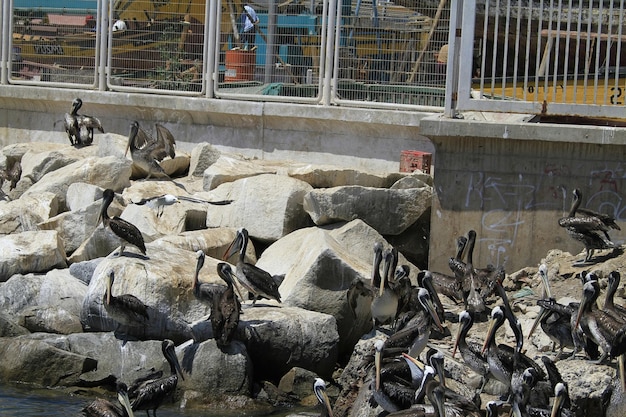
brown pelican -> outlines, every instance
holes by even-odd
[[[4,169],[0,169],[0,191],[3,195],[4,193],[1,189],[5,180],[10,181],[10,186],[9,191],[15,189],[17,183],[20,179],[22,174],[22,168],[21,163],[19,159],[15,157],[7,156],[6,159],[6,166]]]
[[[408,381],[406,382],[398,381],[395,375],[395,371],[392,367],[388,370],[383,367],[383,359],[385,343],[382,339],[378,339],[375,343],[375,377],[372,383],[372,392],[373,400],[386,411],[391,413],[408,408],[413,404],[414,398],[415,388],[409,385]]]
[[[178,375],[184,380],[183,374],[175,352],[175,346],[173,341],[167,339],[162,342],[162,351],[165,358],[170,366],[170,375],[147,383],[137,392],[137,397],[133,399],[131,405],[133,411],[142,410],[146,410],[149,417],[149,410],[153,410],[153,416],[156,417],[156,411],[166,397],[171,396],[174,392],[178,383]]]
[[[148,309],[145,304],[132,294],[124,294],[116,296],[112,295],[112,288],[114,281],[114,272],[112,269],[107,277],[105,294],[103,296],[103,304],[108,316],[117,322],[118,326],[123,325],[133,327],[143,327],[149,319]]]
[[[437,290],[434,283],[434,278],[432,272],[428,270],[424,270],[419,272],[417,279],[418,287],[422,287],[428,290],[431,299],[434,305],[438,316],[441,323],[445,323],[445,311],[443,306],[438,295]]]
[[[358,277],[353,279],[346,293],[347,300],[354,319],[366,316],[371,318],[371,303],[374,297],[372,289],[368,284],[364,282],[361,278]]]
[[[322,406],[322,412],[321,416],[326,417],[333,417],[332,407],[331,407],[329,398],[326,392],[326,385],[323,379],[319,378],[315,378],[313,390],[319,402]]]
[[[389,250],[384,254],[385,262],[384,269],[377,287],[374,291],[374,297],[371,304],[371,310],[374,328],[378,325],[382,325],[388,323],[394,324],[397,315],[399,299],[398,295],[391,286],[389,280],[389,276],[391,268],[394,263],[394,254],[393,250]],[[371,284],[376,288],[374,281]],[[375,246],[375,252],[378,250]],[[392,275],[395,271],[391,271]]]
[[[502,306],[503,308],[505,317],[509,324],[509,325],[513,332],[516,340],[515,352],[517,356],[521,353],[523,346],[524,339],[521,324],[513,312],[511,307],[505,290],[502,284],[503,277],[505,276],[501,275],[495,279],[494,283],[496,291],[501,298],[503,302]]]
[[[118,381],[116,388],[118,401],[121,406],[114,404],[107,400],[99,398],[83,408],[82,412],[87,417],[135,417],[129,401],[127,387],[125,383]]]
[[[481,292],[481,284],[479,272],[473,265],[473,252],[475,245],[476,237],[476,233],[473,229],[468,232],[467,255],[467,260],[465,272],[462,278],[462,285],[464,304],[465,310],[475,314],[482,314],[486,309],[484,302],[484,296]]]
[[[597,362],[600,363],[607,357],[614,358],[626,353],[626,322],[616,318],[604,311],[594,307],[600,291],[599,285],[597,281],[593,280],[586,283],[583,287],[583,293],[576,318],[575,327],[580,324],[586,336],[590,338],[601,347],[603,352]]]
[[[615,224],[615,220],[609,217],[609,220],[598,217],[597,213],[587,210],[583,213],[579,208],[582,201],[582,192],[577,188],[573,190],[573,201],[568,215],[559,219],[557,224],[566,229],[570,237],[583,243],[586,250],[586,254],[584,262],[590,262],[595,250],[610,249],[615,248],[615,244],[609,238],[608,231],[612,228],[620,228]],[[583,216],[576,216],[578,210]]]
[[[82,101],[79,97],[73,100],[71,110],[69,113],[65,113],[64,118],[64,127],[69,139],[72,146],[76,145],[81,144],[80,129],[78,125],[77,114],[78,109],[82,106]]]
[[[620,284],[621,276],[618,271],[611,271],[608,276],[608,284],[606,289],[604,305],[603,310],[612,315],[617,319],[622,319],[620,320],[626,321],[626,308],[622,306],[614,304],[614,296]]]
[[[125,154],[130,150],[132,159],[135,164],[148,173],[146,180],[153,175],[169,178],[159,163],[167,156],[173,159],[175,156],[175,139],[169,130],[160,124],[155,124],[157,135],[156,139],[139,126],[139,122],[135,121],[131,124],[127,147]]]
[[[98,129],[102,133],[104,133],[101,123],[96,117],[78,114],[78,110],[82,107],[83,102],[80,98],[76,98],[72,103],[72,108],[70,112],[65,114],[64,119],[64,127],[70,141],[73,146],[83,146],[91,144],[93,141],[93,133],[94,129]]]
[[[197,262],[194,277],[193,289],[194,295],[199,301],[206,302],[212,306],[215,299],[219,299],[226,290],[226,286],[220,284],[208,283],[201,283],[199,280],[199,273],[204,264],[205,258],[205,253],[201,250],[196,251]]]
[[[236,265],[236,273],[235,275],[238,280],[250,293],[254,294],[253,307],[259,297],[263,297],[281,302],[278,284],[272,275],[262,269],[244,261],[245,254],[248,243],[248,232],[244,227],[237,231],[236,237],[227,249],[223,257],[226,260],[239,250],[239,256]]]
[[[527,368],[531,367],[535,369],[540,380],[545,379],[545,373],[537,363],[523,353],[516,355],[515,349],[503,344],[497,345],[495,341],[496,331],[503,325],[505,318],[505,314],[502,306],[496,306],[491,313],[491,321],[481,354],[487,352],[486,357],[491,375],[504,384],[511,387],[511,378],[517,373],[522,373]]]
[[[481,344],[466,341],[466,337],[473,324],[473,319],[470,313],[464,310],[459,315],[459,325],[452,355],[454,358],[458,346],[465,363],[482,378],[482,383],[478,393],[481,394],[488,379],[489,371],[489,366],[486,359],[481,352]]]
[[[110,218],[107,211],[114,198],[115,194],[112,189],[106,189],[103,193],[103,198],[101,210],[98,220],[98,225],[101,221],[104,227],[108,227],[120,240],[121,246],[118,256],[121,256],[127,244],[130,244],[136,247],[145,255],[146,253],[146,249],[142,235],[138,228],[129,222],[117,216]]]
[[[216,296],[213,300],[210,317],[214,338],[216,340],[217,346],[221,348],[227,346],[233,338],[237,329],[239,322],[239,317],[241,310],[241,304],[234,292],[234,275],[229,264],[225,263],[219,263],[217,267],[218,275],[227,283],[227,288],[218,299]]]

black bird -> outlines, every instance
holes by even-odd
[[[206,302],[212,306],[215,299],[219,299],[226,290],[228,288],[222,284],[206,283],[201,283],[199,280],[199,273],[204,264],[205,258],[205,253],[201,250],[196,251],[197,262],[194,277],[193,289],[194,295],[199,301]]]
[[[120,240],[121,246],[118,256],[122,255],[127,244],[130,244],[138,248],[142,254],[146,255],[146,249],[143,237],[138,228],[131,223],[117,216],[110,218],[107,211],[114,198],[115,194],[112,189],[106,189],[103,193],[103,198],[101,210],[98,220],[98,224],[102,221],[104,228],[108,227]]]
[[[481,394],[487,381],[489,374],[489,366],[485,357],[481,352],[481,344],[466,341],[466,337],[474,322],[472,316],[468,311],[464,310],[459,315],[459,325],[455,342],[452,355],[454,358],[457,348],[459,349],[466,365],[467,365],[482,378],[482,383],[478,393]]]
[[[375,342],[375,377],[372,382],[372,399],[386,411],[391,413],[408,408],[413,404],[415,388],[411,387],[408,381],[398,379],[395,374],[395,368],[384,369],[382,365],[385,346],[385,342],[380,339]]]
[[[598,281],[593,280],[586,283],[583,287],[583,294],[576,317],[575,328],[580,324],[586,336],[591,339],[602,348],[602,354],[597,362],[601,364],[607,357],[614,358],[626,353],[626,321],[618,319],[604,311],[594,307],[600,292]]]
[[[214,337],[218,347],[222,348],[227,346],[232,340],[238,327],[241,310],[241,304],[234,292],[234,275],[229,264],[225,263],[219,263],[217,267],[218,275],[227,283],[227,288],[218,299],[216,296],[213,300],[210,317]]]
[[[21,163],[19,159],[15,157],[7,156],[6,159],[6,166],[4,169],[0,169],[0,191],[3,195],[4,193],[1,189],[5,180],[10,181],[10,186],[9,191],[15,189],[17,183],[20,179],[22,174],[22,168]]]
[[[94,129],[98,129],[102,133],[104,133],[100,120],[92,116],[78,114],[78,110],[82,107],[83,103],[80,98],[76,98],[72,103],[72,108],[70,112],[65,114],[64,119],[64,126],[70,142],[73,146],[83,146],[90,145],[93,141],[93,135]]]
[[[131,125],[127,146],[125,154],[130,150],[133,162],[144,171],[148,173],[146,179],[150,178],[152,175],[169,178],[159,163],[167,156],[173,159],[175,156],[175,140],[171,132],[166,128],[159,124],[155,124],[157,135],[156,139],[140,127],[138,122],[134,121]]]
[[[503,325],[505,318],[504,309],[500,306],[496,306],[491,313],[491,321],[481,354],[487,352],[486,356],[490,372],[494,377],[507,386],[511,387],[511,379],[518,373],[523,373],[525,369],[530,367],[534,368],[538,376],[538,380],[545,380],[545,373],[537,363],[523,353],[516,354],[515,349],[503,344],[498,345],[495,341],[496,331]]]
[[[614,300],[614,296],[620,284],[621,276],[618,271],[611,271],[608,276],[608,283],[605,294],[605,299],[604,303],[603,310],[612,315],[617,319],[621,319],[622,321],[626,321],[626,308],[619,305],[615,305]]]
[[[112,269],[107,277],[106,288],[103,298],[103,304],[108,316],[117,322],[118,326],[123,325],[131,327],[143,327],[149,319],[148,308],[144,303],[132,294],[122,294],[115,297],[112,293],[112,288],[114,281],[114,272]]]
[[[237,231],[236,237],[227,249],[223,257],[223,261],[227,259],[239,250],[239,256],[236,265],[236,271],[235,275],[244,288],[254,295],[253,306],[259,297],[263,297],[281,302],[279,290],[279,286],[273,276],[262,269],[244,261],[246,251],[248,243],[248,232],[244,227]]]
[[[119,402],[119,405],[104,399],[98,398],[82,409],[82,413],[87,417],[134,417],[134,416],[128,396],[128,392],[126,384],[118,381],[116,385],[117,398]]]
[[[329,398],[326,392],[326,385],[323,379],[317,377],[314,382],[314,387],[313,387],[315,395],[319,402],[322,406],[322,410],[321,417],[333,417],[332,407],[331,407]]]
[[[183,374],[175,352],[175,346],[173,341],[167,339],[162,342],[162,352],[170,367],[170,375],[147,383],[137,392],[137,397],[133,399],[131,405],[133,411],[145,410],[149,417],[149,410],[153,410],[153,416],[156,417],[156,411],[166,397],[172,396],[177,386],[179,374],[184,381]]]
[[[583,243],[586,250],[585,263],[590,262],[595,250],[612,249],[616,247],[609,237],[608,232],[611,228],[619,228],[612,217],[606,218],[588,210],[582,210],[579,208],[582,201],[582,192],[577,188],[573,190],[573,201],[568,215],[559,219],[557,224],[567,230],[568,234],[574,239]],[[581,212],[582,216],[577,216],[577,212]]]

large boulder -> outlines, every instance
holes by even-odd
[[[257,302],[257,306],[245,309],[241,319],[236,338],[243,341],[254,364],[255,379],[277,381],[293,367],[300,367],[311,371],[325,378],[330,378],[338,358],[338,347],[339,339],[335,319],[329,315],[298,308],[285,306],[279,306],[275,301],[270,302]]]
[[[66,256],[62,241],[59,235],[56,231],[27,231],[6,236],[0,237],[0,282],[5,281],[15,274],[21,273],[38,272],[43,272],[55,268],[63,268],[67,267]]]
[[[222,155],[206,169],[203,174],[203,190],[209,191],[218,187],[219,185],[263,174],[276,174],[276,166],[267,166],[259,161],[240,158],[230,155]]]
[[[16,200],[6,202],[0,200],[0,235],[24,232],[27,231],[35,231],[39,229],[38,223],[47,220],[58,213],[58,199],[54,193],[45,192],[33,195],[25,196]]]
[[[197,262],[195,253],[167,245],[147,244],[147,256],[127,254],[120,256],[110,256],[99,263],[94,272],[84,299],[81,318],[84,327],[92,331],[106,331],[119,330],[120,334],[141,339],[163,339],[168,338],[180,343],[193,337],[189,324],[209,314],[210,307],[194,297],[192,287]],[[111,271],[114,271],[113,295],[131,294],[139,298],[148,308],[149,321],[142,327],[121,326],[118,330],[118,323],[109,318],[103,305],[103,297],[106,287],[106,279]],[[207,257],[200,276],[201,281],[205,281],[207,276],[212,276],[215,281],[221,281],[217,274],[217,260]]]
[[[95,148],[91,147],[86,147],[78,149],[68,145],[44,143],[37,147],[30,150],[24,154],[21,160],[22,170],[22,176],[28,176],[32,178],[35,183],[48,173],[56,170],[76,162],[86,157],[93,156],[95,152]]]
[[[66,196],[69,185],[76,182],[82,182],[96,185],[104,189],[109,188],[119,191],[130,184],[131,163],[127,160],[111,156],[101,158],[95,157],[84,158],[49,173],[44,176],[27,190],[23,195],[34,195],[43,192],[51,192],[56,195],[59,200],[59,211],[65,211],[67,207],[66,200]]]
[[[304,197],[304,208],[316,225],[324,225],[344,221],[350,221],[358,218],[364,221],[382,234],[396,235],[401,233],[415,223],[423,213],[432,206],[432,187],[410,188],[404,189],[392,188],[388,189],[357,186],[345,186],[326,189],[314,189]]]
[[[58,386],[72,386],[78,384],[81,374],[96,369],[97,361],[89,357],[69,352],[55,347],[45,342],[28,338],[0,338],[0,356],[7,359],[0,362],[0,380],[5,382],[28,383],[44,387]]]
[[[262,174],[232,182],[223,184],[213,191],[213,195],[218,200],[234,200],[230,205],[222,206],[222,210],[207,217],[207,227],[245,227],[248,231],[250,236],[263,241],[274,241],[297,229],[311,225],[310,217],[304,212],[302,204],[305,194],[312,190],[311,186],[305,182],[284,176],[268,174]]]
[[[72,276],[66,268],[58,270],[53,270],[44,275],[35,274],[15,275],[10,279],[0,285],[0,308],[4,311],[10,313],[17,323],[33,332],[42,331],[53,333],[67,334],[75,332],[81,332],[80,316],[83,300],[87,291],[87,285]]]

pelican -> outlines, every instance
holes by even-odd
[[[491,313],[491,322],[488,331],[481,353],[487,352],[486,357],[489,366],[489,370],[492,375],[501,382],[511,388],[511,378],[517,373],[522,373],[527,368],[532,367],[537,371],[538,379],[545,379],[545,373],[537,363],[523,353],[519,353],[516,360],[516,354],[514,349],[506,345],[501,344],[497,345],[495,341],[495,335],[497,330],[503,325],[505,318],[505,314],[501,306],[495,306]]]
[[[135,164],[148,173],[146,180],[153,175],[169,178],[159,163],[167,156],[173,159],[175,156],[175,140],[171,132],[166,128],[159,124],[155,124],[157,135],[156,139],[139,126],[138,122],[134,121],[131,125],[128,141],[125,154],[130,150],[132,159]]]
[[[104,133],[101,123],[96,117],[78,114],[78,110],[82,107],[83,103],[80,98],[75,98],[72,103],[72,107],[70,113],[66,113],[64,117],[64,126],[70,142],[74,146],[81,146],[90,145],[93,141],[93,135],[94,129],[98,129],[102,133]]]
[[[441,323],[445,323],[445,311],[438,295],[434,282],[434,278],[432,272],[428,270],[423,270],[418,275],[418,287],[422,287],[428,290],[429,294]]]
[[[394,374],[394,369],[392,368],[388,371],[384,370],[382,364],[385,346],[385,342],[379,338],[375,343],[375,377],[372,383],[372,391],[373,399],[386,411],[392,413],[404,409],[409,408],[413,402],[415,389],[407,384],[397,380]]]
[[[178,383],[178,375],[184,380],[183,374],[175,352],[175,346],[173,341],[167,339],[162,342],[162,351],[165,358],[170,366],[170,375],[147,383],[138,391],[136,399],[135,397],[131,404],[133,411],[141,410],[145,410],[149,417],[149,410],[153,410],[153,416],[156,417],[156,411],[166,397],[171,396],[174,392]]]
[[[210,283],[201,283],[199,280],[199,273],[204,264],[205,258],[205,254],[202,250],[198,250],[196,253],[197,262],[194,277],[193,290],[195,298],[200,301],[208,303],[212,306],[214,300],[220,298],[227,288],[223,285]]]
[[[595,250],[610,249],[615,248],[615,244],[609,238],[608,231],[612,228],[619,228],[613,219],[609,217],[612,221],[598,217],[598,214],[587,210],[583,211],[579,209],[582,199],[582,192],[577,188],[573,190],[573,201],[568,215],[559,219],[557,224],[567,230],[568,234],[574,239],[583,243],[586,250],[586,255],[583,262],[587,263],[590,262]],[[582,216],[576,216],[578,210],[584,215]]]
[[[128,392],[126,384],[118,381],[116,385],[117,398],[122,408],[118,405],[114,404],[107,400],[98,398],[81,410],[86,417],[135,417],[128,397]]]
[[[488,379],[489,371],[489,366],[486,359],[482,353],[480,344],[466,341],[466,337],[473,324],[473,319],[471,315],[468,311],[465,310],[459,313],[459,326],[453,350],[452,357],[455,356],[457,348],[459,349],[465,363],[482,378],[482,383],[478,393],[481,394]]]
[[[121,246],[118,256],[122,255],[127,244],[130,244],[136,247],[145,255],[146,253],[146,249],[142,235],[138,228],[129,222],[117,216],[110,218],[107,211],[114,198],[115,194],[112,189],[106,189],[103,193],[103,200],[100,215],[97,223],[102,222],[104,227],[108,227],[120,240]]]
[[[465,309],[473,313],[478,314],[483,313],[486,309],[483,296],[481,293],[480,283],[477,271],[474,267],[473,262],[473,254],[476,238],[476,233],[473,229],[468,232],[467,255],[467,261],[465,271],[462,278],[462,287]]]
[[[322,406],[322,412],[321,416],[326,417],[333,417],[332,407],[331,407],[329,398],[326,392],[326,385],[324,380],[320,378],[316,378],[314,382],[314,386],[313,388],[315,395]]]
[[[227,346],[232,340],[239,324],[239,317],[241,309],[241,304],[234,292],[234,275],[229,264],[225,263],[219,263],[217,267],[218,274],[227,284],[227,288],[220,296],[213,299],[213,304],[211,309],[210,318],[214,337],[219,348]]]
[[[254,294],[253,307],[259,297],[263,297],[281,302],[279,290],[279,286],[274,278],[267,272],[251,264],[244,261],[245,254],[248,243],[248,232],[244,227],[237,231],[236,237],[227,249],[223,257],[226,260],[239,250],[239,255],[236,266],[236,273],[235,275],[238,280],[250,293]]]
[[[354,319],[365,316],[371,317],[371,304],[374,297],[372,288],[360,278],[356,276],[351,283],[349,288],[346,293],[347,300]]]
[[[10,181],[10,186],[9,191],[15,189],[17,183],[20,179],[22,174],[22,168],[21,163],[19,159],[15,157],[7,156],[6,159],[6,166],[4,169],[0,169],[0,191],[3,195],[4,193],[1,189],[5,180]]]
[[[608,276],[608,284],[606,289],[604,305],[603,310],[612,315],[617,319],[621,319],[622,321],[626,321],[626,308],[622,306],[614,304],[614,296],[620,284],[621,276],[618,271],[611,271]]]
[[[69,113],[65,113],[64,118],[64,127],[69,139],[72,146],[76,145],[81,144],[80,129],[78,125],[77,114],[78,109],[82,106],[82,101],[79,97],[73,100],[71,110]]]
[[[626,352],[626,322],[616,318],[604,311],[594,307],[600,291],[599,285],[597,281],[593,280],[586,283],[583,287],[583,293],[576,317],[575,328],[580,324],[586,336],[590,338],[601,347],[603,352],[597,362],[601,364],[607,357],[612,358],[617,357]]]
[[[116,296],[112,295],[112,288],[114,281],[114,272],[112,269],[107,277],[106,286],[106,290],[103,296],[103,304],[108,316],[117,322],[118,326],[123,325],[133,327],[143,327],[149,319],[148,309],[145,304],[132,294],[124,294]]]
[[[385,264],[378,286],[378,291],[374,291],[374,297],[371,304],[371,310],[374,328],[378,325],[389,323],[393,325],[397,315],[399,299],[398,294],[394,291],[389,282],[389,275],[391,267],[394,263],[394,250],[389,250],[384,254]],[[376,244],[375,253],[378,247]],[[378,253],[374,256],[378,257]]]
[[[494,282],[496,290],[498,294],[501,298],[503,302],[502,306],[503,308],[505,317],[509,324],[509,325],[513,332],[516,340],[515,352],[516,356],[520,354],[522,350],[524,341],[522,329],[521,324],[513,312],[511,307],[505,290],[502,284],[503,276],[499,276]]]

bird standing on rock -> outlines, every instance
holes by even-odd
[[[170,131],[160,124],[156,124],[157,138],[153,137],[142,128],[136,120],[131,125],[125,155],[130,151],[133,162],[144,171],[148,173],[146,179],[148,179],[152,176],[164,177],[170,179],[159,163],[167,156],[173,159],[175,156],[175,141],[174,137]]]
[[[253,307],[258,298],[262,297],[275,300],[281,302],[279,287],[274,277],[264,270],[244,261],[246,251],[248,243],[248,233],[245,228],[241,228],[237,232],[236,236],[225,252],[223,259],[224,261],[237,252],[239,253],[236,265],[236,271],[235,275],[238,280],[250,293],[254,294]]]
[[[111,189],[105,189],[103,195],[101,210],[97,223],[99,225],[101,221],[104,227],[107,227],[120,239],[121,247],[117,257],[122,255],[127,244],[130,244],[138,248],[142,254],[146,255],[146,249],[143,236],[137,227],[131,223],[117,216],[109,217],[108,212],[108,208],[112,202],[115,196],[115,192]]]

